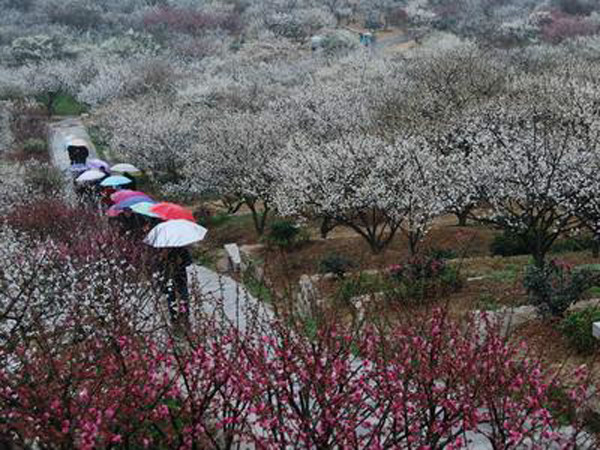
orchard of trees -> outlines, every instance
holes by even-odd
[[[249,213],[256,236],[264,235],[275,216],[321,225],[322,235],[341,227],[363,240],[374,254],[385,254],[396,237],[404,237],[410,255],[419,255],[436,219],[452,213],[458,224],[477,223],[525,237],[535,269],[544,272],[552,245],[569,234],[587,232],[600,240],[600,3],[589,0],[0,0],[0,442],[14,442],[18,448],[70,449],[197,448],[236,449],[242,441],[258,449],[464,449],[475,438],[495,449],[595,448],[585,428],[592,385],[584,367],[561,377],[517,342],[504,340],[500,329],[483,315],[460,322],[441,307],[411,323],[369,323],[357,328],[324,313],[312,330],[293,316],[259,321],[245,332],[196,310],[196,326],[183,338],[172,335],[147,251],[112,233],[106,222],[63,196],[62,181],[43,160],[43,124],[55,115],[87,113],[85,120],[106,157],[129,161],[145,170],[161,193],[197,202],[209,199]],[[374,45],[361,45],[359,31],[376,34]]]

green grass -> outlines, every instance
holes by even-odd
[[[272,303],[274,298],[273,294],[269,288],[266,285],[263,280],[259,280],[255,277],[247,272],[243,275],[243,285],[246,289],[250,295],[257,299],[268,303]]]
[[[600,264],[584,264],[580,265],[575,266],[575,270],[583,270],[596,271],[600,271]]]
[[[479,299],[477,303],[480,310],[487,311],[497,311],[501,309],[502,305],[492,296],[488,294],[482,294]]]
[[[497,282],[506,283],[510,283],[515,281],[519,275],[522,269],[521,267],[515,264],[508,264],[504,269],[498,270],[492,272],[488,275],[490,279]]]
[[[83,104],[78,102],[73,96],[66,94],[60,94],[57,98],[54,103],[53,108],[53,114],[60,116],[77,116],[83,113],[87,112],[87,107]],[[46,105],[47,96],[39,96],[38,101]]]
[[[216,270],[217,256],[214,252],[209,251],[205,250],[201,250],[194,254],[194,259],[196,263],[212,270]]]
[[[93,144],[96,150],[98,157],[103,160],[108,161],[115,162],[113,158],[109,147],[102,137],[97,127],[88,127],[88,133]]]
[[[600,286],[593,286],[588,290],[588,294],[595,297],[600,297]]]

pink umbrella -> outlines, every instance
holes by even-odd
[[[112,205],[107,211],[107,216],[110,217],[116,217],[120,215],[125,210],[115,208],[116,205]]]
[[[115,203],[119,203],[131,197],[138,196],[144,196],[149,197],[144,193],[140,191],[128,190],[129,189],[124,189],[116,192],[111,195],[111,200]]]

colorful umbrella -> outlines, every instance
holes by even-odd
[[[146,216],[154,218],[160,218],[158,214],[154,213],[150,210],[156,203],[147,201],[143,202],[137,203],[131,206],[131,210],[136,213]]]
[[[149,210],[157,215],[161,218],[165,220],[175,220],[182,219],[190,221],[195,223],[195,219],[191,211],[179,205],[172,203],[167,202],[163,202],[155,205]]]
[[[118,203],[130,197],[146,195],[144,192],[127,189],[123,189],[116,192],[111,195],[111,199],[114,203]]]
[[[154,227],[149,233],[144,240],[145,243],[156,248],[160,248],[183,247],[194,243],[203,240],[207,232],[205,228],[198,225],[187,220],[171,220],[160,224]]]
[[[106,187],[115,186],[119,186],[129,184],[133,181],[128,178],[123,176],[117,175],[115,176],[110,176],[102,181],[100,184],[101,186]]]
[[[133,165],[126,163],[121,163],[115,165],[111,167],[111,171],[121,173],[138,174],[142,171]]]
[[[99,170],[95,169],[91,169],[84,172],[76,178],[76,181],[81,183],[86,182],[90,182],[97,181],[105,177],[106,175],[105,173]]]
[[[84,172],[89,169],[88,168],[85,164],[81,164],[77,163],[75,164],[71,164],[70,167],[71,172],[80,172],[80,173]]]
[[[129,208],[137,203],[148,202],[155,204],[156,202],[152,201],[149,197],[144,195],[145,196],[138,196],[130,197],[114,205],[115,209],[120,209]]]
[[[100,169],[102,168],[108,171],[109,171],[110,167],[110,165],[106,162],[100,159],[93,158],[87,160],[87,166],[93,169]]]
[[[110,217],[116,217],[123,213],[124,209],[117,209],[115,204],[107,210],[107,216]]]

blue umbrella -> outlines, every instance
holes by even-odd
[[[101,186],[106,187],[111,187],[124,185],[129,184],[133,181],[132,180],[126,177],[118,175],[114,176],[110,176],[103,180],[100,184]]]
[[[153,204],[157,203],[150,198],[151,197],[145,196],[135,196],[126,199],[114,205],[116,209],[122,209],[130,207],[138,203],[145,202],[149,202]]]

